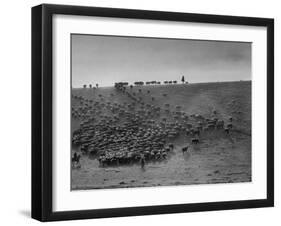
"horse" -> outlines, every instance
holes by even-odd
[[[75,152],[73,157],[72,158],[72,166],[75,167],[75,166],[80,167],[81,165],[80,164],[80,160],[81,156],[79,154],[78,156],[76,152]]]

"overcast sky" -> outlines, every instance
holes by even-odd
[[[200,82],[232,81],[243,80],[251,80],[251,43],[189,40],[142,38],[109,36],[79,35],[72,35],[72,87],[80,87],[84,84],[94,84],[98,83],[101,86],[111,86],[116,82],[124,81],[131,83],[135,81],[151,81],[180,80],[183,74],[186,80],[193,83]]]

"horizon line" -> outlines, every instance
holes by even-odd
[[[127,86],[133,85],[134,86],[140,87],[149,86],[159,86],[176,85],[183,85],[196,84],[213,83],[222,83],[239,82],[248,82],[253,80],[251,79],[249,80],[234,80],[218,81],[201,82],[190,82],[186,83],[166,84],[163,83],[159,84],[146,85],[146,84],[142,85],[138,85],[130,84],[130,82]],[[114,85],[110,86],[100,86],[99,84],[98,88],[110,88],[114,87]],[[77,89],[84,88],[83,85],[82,86],[76,87],[71,86],[72,89]],[[90,84],[84,84],[88,86],[85,88],[90,88],[89,86]],[[92,89],[96,87],[95,85],[91,84],[92,85]]]

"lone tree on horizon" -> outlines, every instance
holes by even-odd
[[[185,77],[183,75],[181,80],[183,84],[185,81]]]
[[[96,88],[98,88],[99,84],[98,86],[98,82],[96,85]]]

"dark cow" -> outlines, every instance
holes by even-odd
[[[172,151],[174,148],[174,144],[170,143],[169,146],[169,147]]]
[[[186,124],[186,126],[188,129],[192,128],[192,124]]]
[[[191,142],[193,143],[191,144],[198,144],[199,142],[199,138],[192,138]]]
[[[217,129],[222,129],[224,126],[224,121],[222,120],[218,120],[217,125],[216,124]]]
[[[208,123],[207,128],[211,130],[215,129],[215,124],[209,124]]]
[[[227,128],[229,129],[233,128],[233,126],[230,122],[228,125],[227,123]]]
[[[183,154],[188,151],[189,146],[188,148],[188,146],[184,147],[182,149]]]
[[[205,132],[209,131],[209,128],[208,127],[204,127],[203,130]]]
[[[194,130],[193,134],[196,135],[200,136],[198,135],[200,135],[200,130],[196,129],[198,130]]]

